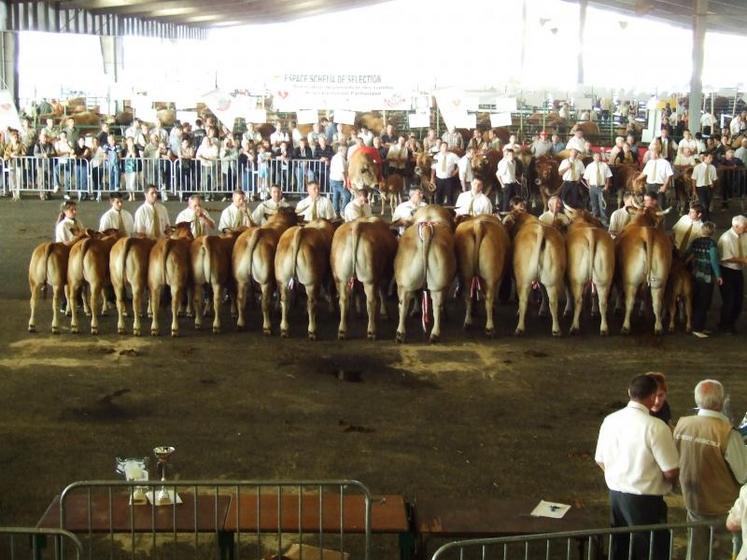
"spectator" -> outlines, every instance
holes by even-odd
[[[386,154],[386,160],[392,173],[395,173],[406,179],[406,172],[409,153],[405,144],[405,140],[404,136],[399,136],[396,141],[396,143],[390,146]]]
[[[630,146],[630,150],[637,163],[639,156],[639,147],[635,135],[631,134],[626,134],[626,143]]]
[[[38,141],[34,148],[33,154],[35,158],[34,169],[40,192],[40,198],[45,199],[48,197],[48,190],[52,181],[52,159],[55,155],[54,147],[43,129],[39,135]]]
[[[329,168],[330,162],[335,153],[332,148],[327,142],[327,138],[324,134],[320,134],[318,138],[318,144],[314,150],[313,155],[314,159],[319,161],[317,169],[318,170],[316,179],[324,186],[324,191],[328,190],[329,184]]]
[[[551,141],[547,139],[547,132],[543,129],[539,134],[539,138],[533,141],[530,150],[534,157],[537,158],[542,157],[551,153],[552,151],[553,145]]]
[[[686,147],[678,151],[674,161],[674,166],[682,168],[689,167],[695,167],[697,163],[693,154],[690,149],[691,148]]]
[[[553,155],[556,155],[565,150],[565,143],[563,143],[557,133],[553,133],[551,137],[551,141],[552,145],[551,150]]]
[[[329,175],[332,194],[332,202],[335,212],[341,214],[349,202],[351,197],[350,192],[345,186],[347,174],[347,162],[345,156],[346,150],[345,146],[340,144],[337,148],[337,153],[331,158]]]
[[[307,135],[307,141],[309,146],[315,146],[318,142],[320,138],[325,136],[323,131],[320,128],[319,122],[312,125],[312,129]]]
[[[270,142],[272,146],[279,146],[283,142],[288,142],[289,138],[288,133],[283,130],[281,121],[276,121],[274,124],[275,131],[270,134]]]
[[[260,144],[257,148],[256,157],[257,183],[260,199],[260,200],[264,200],[269,197],[270,177],[270,171],[271,153],[266,150],[264,146]]]
[[[646,163],[641,173],[638,178],[646,178],[646,185],[647,193],[651,193],[657,198],[658,206],[662,209],[666,208],[666,193],[673,174],[672,168],[669,162],[662,158],[656,148],[650,151],[651,157]]]
[[[584,176],[585,166],[578,156],[580,152],[575,148],[571,148],[569,157],[561,162],[558,171],[562,178],[563,182],[560,191],[560,197],[564,204],[574,209],[586,208],[586,190],[579,181]]]
[[[234,138],[231,134],[227,134],[219,150],[220,160],[220,165],[223,181],[223,186],[222,190],[229,190],[234,191],[237,187],[237,178],[238,150]],[[266,159],[269,162],[270,155],[268,151]],[[269,168],[266,175],[269,176]],[[224,196],[223,201],[228,200]]]
[[[88,199],[88,192],[89,188],[88,181],[88,175],[91,156],[91,152],[90,148],[86,146],[84,137],[78,137],[76,144],[73,149],[73,153],[75,158],[75,166],[76,188],[78,192],[78,201]]]
[[[623,207],[616,210],[610,215],[609,233],[614,238],[619,235],[630,220],[631,216],[629,211],[633,206],[633,201],[634,197],[633,193],[626,191],[623,195]]]
[[[673,429],[671,408],[667,399],[668,388],[665,375],[660,372],[649,372],[646,374],[655,379],[657,386],[656,398],[650,412],[651,415],[661,420],[671,429]]]
[[[692,135],[689,129],[683,129],[683,137],[678,144],[678,153],[682,153],[686,147],[689,149],[691,154],[698,154],[698,142]]]
[[[366,125],[361,125],[360,130],[357,136],[363,140],[364,145],[368,146],[372,146],[374,135],[368,128]]]
[[[381,136],[381,143],[385,146],[383,147],[389,148],[398,141],[398,137],[395,133],[394,128],[392,124],[387,124],[385,128],[385,132]]]
[[[125,179],[125,188],[128,194],[128,201],[134,201],[137,187],[139,172],[141,171],[140,152],[133,137],[130,136],[125,138],[125,147],[122,162]]]
[[[703,134],[707,136],[710,135],[717,125],[717,121],[715,117],[708,111],[704,111],[700,119],[700,123]]]
[[[743,166],[747,164],[747,138],[743,138],[740,143],[740,147],[736,149],[735,153],[735,157],[741,161]]]
[[[99,203],[102,198],[102,192],[104,189],[104,170],[106,163],[106,154],[97,137],[92,137],[90,150],[91,154],[91,158],[89,163],[91,170],[92,189],[96,194],[96,199]]]
[[[199,162],[199,174],[200,189],[205,195],[205,199],[210,202],[213,198],[212,191],[217,190],[218,169],[220,150],[219,146],[220,142],[218,138],[209,136],[204,137],[201,144],[195,154],[196,158]]]
[[[455,127],[452,124],[442,136],[441,140],[446,143],[449,150],[456,149],[460,150],[464,147],[464,142],[463,138],[460,133],[457,132]]]
[[[472,167],[472,159],[474,156],[474,148],[469,145],[464,156],[460,158],[458,165],[458,175],[462,193],[466,193],[471,189],[470,185],[474,178]]]
[[[649,414],[654,405],[658,388],[656,379],[646,374],[634,377],[627,390],[630,400],[625,408],[607,416],[601,425],[595,456],[596,463],[602,468],[609,491],[611,511],[611,524],[613,528],[667,523],[667,505],[662,497],[671,491],[673,482],[677,479],[679,458],[671,432],[664,423]],[[616,535],[612,540],[613,560],[627,559],[630,545],[632,560],[643,560],[649,558],[650,532]],[[669,557],[669,534],[665,531],[658,531],[653,533],[652,556],[658,559]]]
[[[134,219],[131,213],[124,209],[123,205],[122,194],[118,192],[110,193],[109,199],[110,201],[110,208],[101,216],[99,224],[99,231],[104,231],[108,229],[117,229],[121,235],[128,236],[132,235],[134,227]]]
[[[680,418],[674,431],[674,438],[680,457],[680,483],[689,521],[713,522],[715,526],[714,542],[717,538],[723,545],[729,545],[725,540],[724,525],[730,508],[739,495],[740,486],[747,481],[747,449],[739,432],[733,429],[730,421],[723,413],[725,394],[723,386],[718,380],[706,379],[697,384],[694,391],[694,398],[698,411],[697,415]],[[711,557],[711,548],[709,544],[709,529],[705,527],[691,528],[687,560],[704,560]]]
[[[539,216],[539,221],[546,225],[553,226],[561,230],[565,230],[570,224],[570,220],[567,215],[563,212],[563,203],[558,195],[553,195],[548,200],[548,209]]]
[[[743,235],[747,229],[747,217],[739,215],[732,218],[732,227],[719,237],[718,246],[723,282],[720,286],[722,303],[719,330],[727,334],[736,334],[736,324],[742,310],[744,294],[744,285],[743,270],[747,260],[747,235]]]
[[[661,146],[661,154],[662,158],[670,162],[674,161],[677,151],[677,145],[675,141],[669,136],[669,130],[666,128],[662,128],[661,133],[659,139]]]
[[[69,191],[71,187],[72,177],[72,168],[70,159],[73,154],[73,147],[68,140],[66,132],[62,131],[58,134],[58,138],[54,145],[54,149],[57,157],[54,167],[54,185],[53,192],[58,192],[61,185],[64,187],[64,197],[69,197]]]
[[[566,150],[576,149],[579,153],[584,154],[586,153],[586,149],[584,135],[582,128],[576,128],[573,136],[569,139],[565,148]]]
[[[719,162],[719,166],[721,173],[721,177],[720,181],[722,201],[722,208],[728,208],[729,201],[732,197],[739,198],[743,195],[742,186],[745,180],[745,175],[744,166],[740,160],[734,157],[735,153],[733,149],[729,148],[724,150],[724,158]]]
[[[726,523],[726,527],[730,532],[739,533],[741,529],[742,546],[735,560],[747,560],[747,507],[747,484],[740,489],[739,495],[737,499],[729,512]]]
[[[300,192],[304,189],[305,182],[307,177],[308,165],[308,160],[313,158],[313,150],[308,146],[305,138],[300,138],[298,146],[293,154],[294,164],[294,171],[297,191]]]
[[[714,282],[721,286],[723,282],[717,246],[712,237],[715,231],[715,225],[711,222],[704,222],[700,229],[700,236],[693,240],[685,254],[686,263],[691,261],[691,268],[694,278],[693,305],[693,317],[692,322],[693,334],[699,338],[707,338],[711,333],[705,329],[707,319],[707,315],[711,305]]]

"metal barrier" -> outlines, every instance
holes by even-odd
[[[463,560],[495,558],[506,560],[517,558],[528,560],[532,558],[562,558],[566,560],[604,558],[613,559],[626,558],[630,560],[642,560],[641,551],[650,560],[672,560],[675,531],[681,531],[687,535],[691,535],[693,530],[706,532],[708,560],[712,559],[715,535],[718,529],[725,531],[724,525],[716,522],[689,522],[674,524],[652,525],[540,534],[494,538],[472,539],[447,543],[439,548],[432,556],[432,560]],[[667,553],[661,553],[666,547]]]
[[[743,167],[735,167],[717,166],[718,182],[717,186],[722,202],[726,203],[733,198],[741,201],[741,210],[745,211],[745,199],[747,199],[747,168]]]
[[[74,553],[74,559],[79,560],[83,553],[83,548],[79,539],[73,534],[67,531],[59,529],[45,529],[25,527],[0,527],[0,540],[4,542],[0,546],[0,556],[11,559],[29,558],[35,560],[42,560],[46,558],[60,559],[65,555],[65,551]],[[47,538],[54,538],[54,547],[44,547]]]
[[[59,519],[52,504],[40,525],[53,524],[82,536],[89,558],[108,556],[112,558],[126,552],[117,548],[128,548],[131,555],[149,548],[153,556],[160,547],[160,556],[171,552],[175,558],[185,558],[190,548],[194,557],[214,556],[217,547],[221,558],[267,558],[269,553],[281,558],[287,545],[299,544],[300,560],[306,547],[318,549],[321,558],[339,553],[340,560],[349,552],[352,557],[368,560],[370,551],[372,498],[367,486],[353,480],[265,481],[84,481],[72,483],[63,490],[59,499]],[[156,505],[162,492],[180,496],[181,504]],[[213,534],[214,543],[201,543],[200,535]],[[141,501],[147,498],[149,505],[130,505],[133,499]],[[127,534],[127,539],[115,538],[115,534]]]

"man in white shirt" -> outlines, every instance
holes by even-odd
[[[661,156],[665,159],[670,162],[674,161],[675,156],[677,152],[677,143],[669,136],[669,132],[667,128],[663,128],[660,135],[659,139],[661,143]]]
[[[563,182],[559,193],[562,201],[567,206],[574,209],[586,208],[586,190],[580,181],[584,174],[585,168],[584,164],[578,156],[580,152],[575,148],[571,148],[569,157],[560,164],[558,171],[562,178]]]
[[[650,150],[651,157],[647,162],[638,178],[646,178],[646,191],[653,194],[657,199],[660,209],[666,209],[666,193],[673,174],[673,170],[669,162],[662,158],[657,150]]]
[[[227,231],[237,231],[243,227],[250,227],[252,223],[247,207],[245,193],[240,189],[236,189],[232,195],[232,203],[222,211],[219,221],[218,230],[221,234]]]
[[[301,216],[304,222],[310,222],[319,219],[334,220],[337,216],[330,200],[319,193],[319,183],[312,181],[307,184],[308,196],[301,200],[297,205],[295,210],[297,215]]]
[[[574,134],[568,141],[566,145],[566,150],[574,149],[583,155],[585,152],[585,142],[583,130],[579,128],[577,128]]]
[[[459,159],[458,168],[458,175],[461,188],[461,192],[466,192],[470,190],[470,185],[473,179],[473,173],[471,161],[474,154],[474,149],[470,146],[463,157]]]
[[[747,217],[739,215],[732,218],[732,227],[719,238],[718,247],[723,283],[720,287],[722,302],[719,330],[726,333],[736,334],[736,324],[741,313],[744,294],[744,285],[743,270],[747,262]]]
[[[563,212],[563,203],[558,195],[553,195],[548,200],[548,209],[539,216],[539,221],[546,225],[553,226],[559,229],[563,230],[570,225],[570,220],[567,215]]]
[[[683,132],[683,137],[678,144],[678,152],[681,153],[683,152],[685,148],[689,148],[691,154],[698,154],[698,143],[696,139],[692,136],[690,130],[686,129]]]
[[[202,208],[202,200],[200,195],[194,194],[188,198],[188,207],[180,212],[175,219],[175,223],[189,222],[191,231],[194,238],[210,234],[215,227],[215,222],[212,220],[207,211]]]
[[[111,207],[101,216],[98,230],[102,232],[108,229],[118,229],[121,234],[127,236],[131,236],[134,228],[134,219],[131,213],[123,208],[122,194],[118,192],[113,192],[109,195]]]
[[[519,195],[521,188],[517,180],[516,173],[516,168],[515,153],[511,148],[504,151],[503,158],[498,162],[497,167],[496,176],[502,190],[502,208],[503,212],[509,211],[509,201],[515,196]]]
[[[710,112],[706,111],[701,115],[700,123],[703,135],[710,135],[716,129],[714,128],[717,124],[717,120]]]
[[[282,125],[279,121],[274,124],[275,131],[270,134],[270,142],[272,146],[279,146],[283,142],[289,142],[289,137],[287,132],[283,131]]]
[[[542,157],[546,155],[551,154],[552,148],[552,143],[547,137],[547,132],[543,129],[539,134],[539,139],[534,140],[530,147],[530,150],[534,157],[537,158]]]
[[[595,456],[596,463],[602,468],[609,491],[612,528],[667,523],[667,506],[662,496],[670,493],[679,473],[679,457],[670,429],[665,422],[649,414],[657,398],[658,386],[655,378],[645,374],[634,377],[627,390],[630,400],[625,408],[609,415],[605,418],[600,429]],[[640,532],[630,536],[624,533],[613,537],[612,550],[614,560],[627,559],[630,545],[633,559],[649,559],[650,532]],[[651,548],[656,559],[669,557],[669,533],[665,531],[654,532]]]
[[[735,137],[735,136],[739,135],[741,131],[744,124],[742,120],[741,114],[736,114],[731,120],[729,124],[729,130],[731,135]]]
[[[459,150],[463,149],[464,141],[462,135],[456,131],[455,127],[453,125],[448,127],[448,129],[442,136],[442,141],[448,145],[446,146],[450,149],[455,148]]]
[[[350,200],[351,195],[349,190],[345,187],[345,183],[347,174],[347,161],[345,156],[347,149],[342,143],[337,146],[337,151],[330,161],[329,180],[332,193],[332,202],[335,212],[341,213]]]
[[[693,168],[692,177],[694,188],[703,210],[703,220],[707,222],[710,218],[709,215],[713,189],[718,177],[717,171],[715,167],[712,163],[714,154],[705,152],[701,156],[702,161]]]
[[[672,232],[673,242],[680,255],[684,255],[692,242],[701,236],[701,229],[703,225],[703,208],[700,203],[691,203],[688,214],[682,215],[672,228]]]
[[[158,202],[158,191],[157,187],[153,185],[149,185],[146,190],[145,195],[145,202],[136,211],[134,217],[134,230],[135,234],[140,234],[152,239],[158,239],[165,236],[165,228],[170,226],[168,213],[164,205]]]
[[[623,207],[616,210],[610,215],[609,233],[614,238],[621,233],[623,229],[631,219],[631,215],[628,209],[633,207],[633,193],[626,191],[623,195]]]
[[[586,167],[583,177],[589,187],[590,198],[592,214],[600,220],[604,227],[608,227],[609,223],[606,211],[606,202],[604,196],[605,191],[609,190],[610,181],[612,174],[610,168],[607,163],[601,161],[601,154],[598,152],[593,152],[593,161]]]
[[[358,133],[358,137],[361,138],[366,146],[372,146],[374,134],[364,125],[360,127],[360,132]]]
[[[355,188],[353,198],[345,207],[343,214],[343,218],[345,222],[350,222],[360,218],[366,218],[372,216],[372,210],[368,199],[369,189],[365,188]]]
[[[391,172],[398,174],[403,177],[405,177],[409,151],[405,144],[405,140],[404,136],[399,136],[396,143],[391,144],[387,151],[386,160]]]
[[[482,193],[483,187],[482,179],[474,178],[471,184],[471,190],[460,194],[456,202],[455,212],[457,216],[475,216],[485,214],[492,214],[492,204],[486,195]]]
[[[289,205],[282,195],[281,187],[276,184],[270,186],[270,195],[268,199],[260,202],[251,214],[251,220],[253,224],[260,226],[264,225],[271,216],[278,212],[279,208],[288,208]]]
[[[448,144],[442,141],[439,153],[433,158],[431,182],[436,184],[434,203],[439,204],[453,205],[458,187],[458,169],[459,157],[452,152],[448,151]]]
[[[693,154],[689,148],[685,147],[677,152],[674,162],[674,167],[694,167],[697,163],[695,158]]]
[[[418,209],[427,205],[423,200],[423,192],[421,188],[417,187],[412,187],[409,192],[409,200],[402,203],[397,206],[392,216],[392,224],[397,223],[402,224],[398,233],[402,234],[407,226],[413,223],[413,218]]]

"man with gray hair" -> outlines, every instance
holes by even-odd
[[[694,399],[699,410],[697,415],[680,418],[674,430],[675,443],[680,455],[680,483],[689,521],[713,521],[716,534],[726,547],[728,542],[724,528],[726,517],[740,490],[740,485],[747,482],[747,450],[739,433],[732,426],[728,418],[722,412],[725,399],[724,387],[719,381],[707,379],[699,382],[694,389]],[[687,560],[709,559],[709,528],[700,528],[691,529]]]
[[[743,215],[738,215],[732,218],[732,227],[721,236],[718,242],[718,249],[723,281],[721,288],[722,305],[719,326],[719,330],[728,334],[736,334],[736,324],[741,313],[744,295],[744,285],[743,270],[747,262],[747,235],[744,235],[747,230],[747,218]]]

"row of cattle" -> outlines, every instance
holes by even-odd
[[[474,301],[480,293],[485,305],[487,335],[494,334],[493,310],[497,292],[505,275],[512,275],[520,306],[516,335],[524,332],[527,307],[532,289],[543,286],[552,319],[552,335],[561,335],[557,305],[564,292],[572,294],[574,313],[571,332],[578,331],[585,292],[595,291],[601,316],[600,334],[608,334],[607,303],[614,284],[624,293],[625,313],[623,332],[630,332],[631,313],[640,288],[649,287],[656,321],[655,333],[661,333],[665,289],[670,285],[672,306],[680,294],[690,301],[693,283],[684,267],[672,264],[672,243],[658,226],[663,214],[640,208],[621,234],[614,240],[586,211],[574,212],[567,233],[541,223],[533,214],[516,214],[510,230],[495,216],[485,215],[467,219],[455,226],[451,212],[435,204],[421,208],[398,240],[389,223],[377,218],[361,219],[335,227],[323,219],[299,226],[294,211],[280,211],[263,226],[217,236],[201,236],[194,240],[187,223],[178,224],[157,241],[136,237],[121,238],[117,230],[83,233],[73,243],[43,243],[34,250],[28,272],[32,303],[28,331],[36,331],[36,310],[44,285],[53,286],[53,333],[60,333],[60,302],[65,292],[71,314],[71,332],[79,332],[78,307],[71,304],[85,286],[84,308],[93,311],[105,304],[102,294],[110,282],[116,298],[118,333],[126,333],[126,288],[132,291],[132,333],[141,335],[141,313],[148,290],[152,336],[160,333],[159,315],[162,292],[168,287],[171,294],[171,335],[179,335],[179,306],[185,298],[193,307],[195,327],[200,329],[204,315],[203,296],[205,286],[212,287],[213,332],[221,331],[220,307],[224,291],[230,292],[239,330],[247,326],[247,295],[257,285],[261,291],[262,330],[271,334],[271,300],[277,289],[281,308],[280,334],[287,337],[290,296],[299,284],[305,288],[308,310],[308,337],[317,338],[317,306],[323,287],[332,279],[340,307],[339,339],[345,338],[351,294],[364,290],[367,304],[369,339],[375,339],[377,310],[385,311],[384,294],[393,279],[398,289],[399,313],[396,340],[404,342],[406,319],[413,300],[422,293],[423,325],[429,324],[432,309],[431,341],[439,340],[445,298],[457,275],[466,299],[465,328],[471,324]],[[91,311],[91,333],[98,334],[98,314]],[[670,329],[675,324],[672,310]]]

